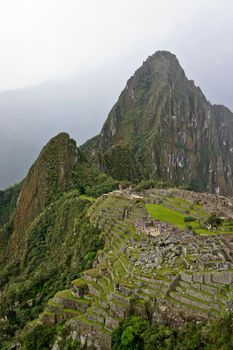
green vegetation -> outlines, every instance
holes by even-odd
[[[96,198],[85,195],[80,195],[80,197],[79,195],[80,199],[89,200],[87,201],[93,202],[96,200],[94,199]]]
[[[223,114],[226,119],[225,129],[228,143],[233,130],[232,113],[223,106],[211,106],[197,86],[187,79],[176,57],[168,52],[158,52],[148,58],[132,77],[109,114],[100,134],[82,146],[82,150],[91,157],[94,153],[94,160],[98,163],[99,167],[115,178],[136,181],[140,179],[153,179],[171,182],[178,186],[184,184],[186,188],[204,192],[208,190],[214,192],[217,185],[226,193],[233,194],[231,179],[227,179],[221,169],[221,183],[216,184],[209,174],[208,167],[211,163],[213,173],[217,170],[216,160],[218,156],[225,158],[225,166],[232,170],[232,159],[229,149],[225,149],[222,144],[217,122],[213,124],[208,139],[202,129],[203,123],[202,115],[208,110],[210,115],[214,115],[214,120],[220,120]],[[191,130],[187,123],[187,115],[192,115],[196,122],[196,130]],[[169,92],[171,84],[175,84],[176,88],[170,96]],[[178,103],[179,100],[179,113],[176,115],[174,106]],[[168,95],[171,99],[170,104],[165,102]],[[178,126],[182,124],[182,131]],[[185,142],[182,136],[185,135]]]
[[[70,289],[66,289],[68,290],[63,290],[58,292],[57,294],[56,292],[56,297],[60,298],[64,298],[70,300],[76,300],[76,298],[73,294]]]
[[[58,336],[59,338],[59,345],[60,349],[65,350],[77,350],[81,349],[80,343],[75,340],[67,339],[67,331],[62,323],[58,323],[52,327],[52,325],[48,326],[43,324],[38,324],[29,330],[23,332],[20,338],[22,345],[22,350],[46,350],[51,349]]]
[[[85,214],[86,210],[90,205],[90,201],[79,199],[79,191],[73,191],[63,195],[59,200],[49,205],[37,218],[29,228],[26,233],[27,241],[26,239],[23,255],[20,262],[9,264],[1,264],[0,277],[0,286],[2,293],[0,302],[1,314],[2,317],[7,317],[6,321],[0,324],[0,343],[11,339],[17,329],[21,329],[29,320],[35,319],[42,310],[47,301],[54,296],[57,291],[70,287],[71,281],[80,276],[80,272],[84,269],[89,269],[92,265],[96,252],[102,245],[100,238],[100,231],[92,226]]]
[[[119,182],[108,176],[88,161],[77,148],[74,140],[70,139],[67,134],[61,133],[49,141],[40,154],[37,160],[31,168],[27,177],[24,181],[22,196],[16,214],[8,221],[16,205],[16,201],[21,188],[21,184],[0,193],[0,226],[4,225],[0,232],[0,282],[1,296],[0,301],[1,317],[5,321],[0,323],[0,344],[9,341],[13,337],[17,330],[22,329],[27,322],[38,317],[48,300],[53,297],[56,292],[69,288],[71,281],[78,278],[84,269],[90,269],[98,249],[102,247],[100,231],[91,224],[86,214],[87,210],[97,197],[118,187]]]
[[[19,183],[3,191],[0,191],[0,228],[5,224],[7,223],[16,206],[17,199],[19,195],[21,189],[22,183]]]
[[[117,329],[113,331],[112,337],[113,347],[112,345],[113,350],[196,350],[231,350],[233,347],[233,335],[232,331],[233,323],[233,319],[232,315],[226,315],[221,318],[207,323],[200,323],[190,322],[181,329],[176,330],[168,326],[156,323],[152,324],[147,320],[144,320],[137,316],[133,316],[123,321]]]
[[[42,201],[43,205],[42,210],[47,205],[58,199],[62,194],[66,188],[68,174],[75,164],[75,158],[77,158],[80,163],[84,161],[84,157],[79,151],[76,146],[76,142],[65,133],[60,133],[49,141],[43,148],[38,158],[31,168],[24,182],[25,187],[29,186],[31,191],[37,186],[39,187],[36,192],[39,198],[39,202]],[[28,192],[29,196],[34,196],[35,193]]]
[[[122,146],[117,145],[110,148],[105,152],[101,154],[98,154],[98,163],[100,163],[103,170],[108,174],[116,179],[121,180],[132,180],[137,181],[140,177],[139,170],[137,166],[134,154],[131,150]]]
[[[146,209],[153,219],[162,221],[181,228],[185,228],[185,226],[184,219],[187,215],[173,209],[168,208],[162,205],[156,204],[146,204]]]
[[[100,274],[99,269],[95,268],[91,268],[93,269],[85,270],[85,274],[91,277],[96,278],[100,276]]]
[[[32,350],[30,349],[39,350],[45,350],[51,348],[55,339],[55,338],[58,333],[61,326],[62,325],[58,324],[57,325],[52,327],[52,326],[48,327],[48,326],[41,324],[39,324],[30,331],[25,333],[22,338],[22,350]]]
[[[137,260],[144,248],[140,242],[149,237],[138,234],[134,228],[134,222],[147,216],[143,200],[117,194],[96,198],[119,187],[119,181],[101,171],[86,159],[67,134],[62,134],[57,138],[52,139],[42,152],[38,160],[31,169],[24,183],[21,199],[12,220],[5,224],[13,213],[20,186],[0,194],[0,222],[6,225],[1,229],[0,253],[0,307],[1,311],[0,334],[0,348],[5,349],[13,338],[22,340],[23,350],[34,349],[49,349],[58,335],[63,337],[62,349],[79,349],[79,343],[67,339],[65,332],[71,318],[93,326],[94,331],[96,325],[108,334],[123,317],[129,305],[140,311],[145,315],[149,314],[146,302],[162,297],[178,269],[184,265],[178,254],[173,266],[163,265],[154,273],[158,265],[146,270],[139,264],[132,268],[132,263]],[[164,325],[154,324],[134,316],[123,322],[113,335],[114,349],[200,349],[204,342],[200,336],[202,329],[194,325],[191,333],[188,328],[178,332]],[[154,219],[167,222],[180,228],[190,228],[202,233],[211,233],[204,227],[200,229],[200,223],[209,224],[215,229],[222,228],[229,232],[233,226],[231,222],[222,222],[215,214],[208,218],[201,205],[187,202],[184,198],[176,198],[176,189],[170,191],[174,196],[156,195],[153,200],[153,189],[145,200],[164,204],[149,204],[145,207]],[[138,170],[133,153],[122,145],[111,148],[100,157],[109,174],[120,179],[128,177],[138,180],[142,169]],[[169,185],[161,181],[145,180],[137,184],[137,190],[142,191],[151,188],[165,188]],[[114,317],[115,324],[108,328],[106,315]],[[103,247],[102,237],[106,245],[92,266],[98,250]],[[65,325],[45,326],[63,320]],[[131,303],[131,297],[140,298],[140,302]],[[224,325],[222,330],[228,332],[228,325],[224,319]],[[129,182],[121,181],[122,186],[126,187]],[[162,147],[163,143],[159,139],[157,147]],[[192,257],[186,255],[188,264]],[[137,142],[144,141],[138,137]],[[189,300],[197,300],[196,296]],[[158,171],[162,174],[161,166]]]
[[[211,228],[215,228],[215,229],[222,225],[223,221],[222,219],[218,217],[216,213],[212,213],[207,219],[204,224],[206,225],[210,225]]]
[[[156,180],[152,180],[152,179],[150,180],[144,180],[140,181],[135,187],[136,192],[137,191],[141,191],[150,189],[155,188],[166,188],[175,187],[170,184],[166,182]]]
[[[189,216],[185,217],[184,218],[184,223],[188,223],[196,221],[196,218]]]
[[[204,212],[200,205],[188,205],[188,203],[184,201],[179,198],[172,197],[173,205],[174,208],[170,208],[165,205],[167,204],[146,204],[146,208],[151,217],[156,220],[162,221],[182,229],[194,230],[196,233],[206,235],[216,234],[218,232],[222,234],[227,233],[231,233],[232,228],[232,224],[226,222],[220,218],[215,213],[208,216],[208,213]],[[196,216],[187,216],[186,212],[191,213]]]
[[[70,173],[68,177],[67,185],[66,186],[66,190],[70,190],[75,189],[79,190],[80,194],[89,197],[86,199],[96,198],[105,193],[110,192],[118,188],[119,182],[108,176],[102,172],[96,167],[86,162],[76,164]]]

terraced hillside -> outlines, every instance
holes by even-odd
[[[100,228],[105,242],[104,249],[99,251],[92,268],[83,272],[81,278],[74,280],[69,289],[57,293],[49,302],[46,309],[38,319],[27,325],[26,330],[39,323],[52,324],[62,321],[66,322],[66,328],[69,336],[97,349],[111,349],[111,331],[118,326],[120,321],[132,313],[151,318],[180,324],[191,317],[200,320],[213,317],[226,310],[233,310],[233,230],[231,219],[231,201],[223,197],[175,190],[171,190],[153,190],[147,191],[139,196],[126,191],[117,191],[102,196],[95,200],[88,210],[91,223]],[[214,230],[199,227],[213,211],[218,209],[222,217],[221,226]],[[149,213],[158,220],[153,222],[157,230],[158,235],[152,236],[136,229],[138,222],[145,222],[150,219]],[[193,224],[196,232],[187,228],[183,218],[190,214],[196,219]],[[55,343],[59,350],[59,338]],[[211,197],[206,205],[206,196]]]
[[[204,193],[176,190],[178,189],[162,190],[155,189],[157,190],[150,190],[143,193],[144,198],[147,205],[147,209],[154,219],[167,222],[180,228],[186,228],[184,217],[191,216],[195,219],[191,224],[193,230],[199,234],[210,235],[208,234],[220,235],[228,233],[233,235],[233,200],[225,197]],[[222,219],[221,223],[217,228],[210,227],[208,228],[203,225],[208,217],[212,213],[217,213]]]

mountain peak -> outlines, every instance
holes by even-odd
[[[14,246],[12,250],[17,252],[16,247],[20,247],[19,241],[23,240],[23,234],[36,217],[40,214],[47,205],[58,196],[59,192],[62,192],[66,184],[66,180],[69,173],[77,162],[83,158],[79,150],[76,146],[76,142],[66,133],[60,133],[49,141],[44,147],[33,165],[25,179],[20,193],[16,210],[14,217],[13,228],[13,235],[11,241],[12,245]]]
[[[150,68],[151,72],[152,73],[165,77],[165,75],[170,75],[170,80],[173,76],[174,78],[178,75],[182,75],[184,79],[185,78],[185,74],[175,54],[172,53],[168,51],[157,51],[152,55],[147,58],[147,59],[139,69],[139,70],[143,70],[145,66]]]
[[[164,86],[165,84],[174,88],[176,84],[182,80],[184,84],[185,83],[194,84],[187,79],[185,73],[180,64],[176,56],[172,53],[168,51],[156,51],[155,53],[147,58],[139,69],[137,69],[133,76],[128,80],[126,87],[130,96],[134,98],[135,96],[134,92],[139,88],[141,93],[148,93],[151,87],[154,91],[159,90],[161,86]],[[134,99],[135,103],[139,101]]]
[[[231,135],[233,131],[233,115],[227,108],[212,106],[206,99],[200,88],[195,86],[193,80],[188,80],[176,56],[168,51],[158,51],[149,57],[128,81],[117,102],[112,109],[102,129],[98,142],[95,140],[95,151],[87,150],[93,154],[101,153],[99,164],[106,171],[114,175],[108,165],[115,160],[115,168],[120,169],[119,159],[122,158],[127,165],[132,165],[131,170],[127,170],[129,178],[135,177],[135,172],[138,168],[138,177],[146,178],[161,179],[178,185],[183,183],[191,185],[194,190],[206,191],[224,194],[233,194],[233,163],[232,159],[233,143]],[[126,178],[125,167],[122,178]]]
[[[177,60],[178,62],[176,55],[174,54],[169,51],[163,50],[159,50],[157,51],[153,54],[148,57],[148,58],[155,59],[160,59],[173,60]]]

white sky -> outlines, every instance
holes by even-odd
[[[122,66],[126,66],[125,72],[134,72],[146,57],[159,49],[169,50],[176,54],[188,76],[196,81],[213,102],[231,103],[233,99],[231,89],[233,74],[232,62],[233,58],[233,1],[229,0],[77,0],[0,0],[0,91],[33,85],[44,81],[64,79],[93,70],[103,69],[106,64],[107,69],[120,70]]]
[[[53,81],[35,88],[0,94],[0,134],[40,146],[61,130],[69,132],[80,144],[99,132],[107,115],[129,78],[148,56],[159,50],[167,50],[176,54],[189,79],[193,79],[202,89],[207,98],[213,103],[224,104],[233,110],[233,0],[0,0],[0,91],[16,89]],[[14,163],[15,149],[11,155]]]

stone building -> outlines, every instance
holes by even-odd
[[[143,233],[153,237],[159,236],[161,232],[159,227],[157,226],[155,221],[151,219],[147,218],[144,219],[140,220],[139,220],[135,222],[135,227],[136,231],[140,234]]]

